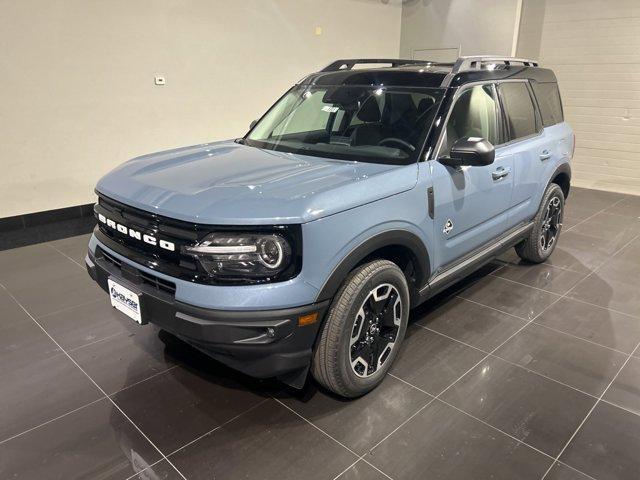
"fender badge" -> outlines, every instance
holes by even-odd
[[[453,230],[453,222],[449,219],[448,219],[445,224],[443,231],[444,234],[447,235]]]

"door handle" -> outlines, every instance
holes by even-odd
[[[511,168],[507,168],[499,167],[498,169],[492,172],[492,176],[493,180],[499,180],[507,176],[511,172]]]
[[[550,151],[545,149],[545,150],[542,151],[539,156],[540,160],[543,161],[547,160],[551,157],[551,153]]]

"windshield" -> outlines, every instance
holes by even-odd
[[[419,88],[356,86],[301,86],[295,87],[279,100],[244,139],[244,143],[255,147],[315,156],[380,163],[407,164],[416,160],[442,98],[442,89]]]

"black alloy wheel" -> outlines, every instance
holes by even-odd
[[[384,365],[395,345],[402,319],[402,301],[398,291],[393,285],[386,283],[377,286],[370,291],[355,317],[350,339],[351,366],[355,374],[360,377],[367,377],[373,374]]]

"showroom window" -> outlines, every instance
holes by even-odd
[[[526,83],[522,82],[499,83],[498,88],[505,111],[505,115],[510,133],[510,140],[513,140],[529,136],[537,133],[536,116],[534,105]]]
[[[478,137],[485,139],[494,145],[498,143],[498,117],[497,102],[492,84],[486,84],[467,89],[459,96],[453,108],[446,127],[443,145],[443,155],[448,156],[452,146],[459,138]]]

